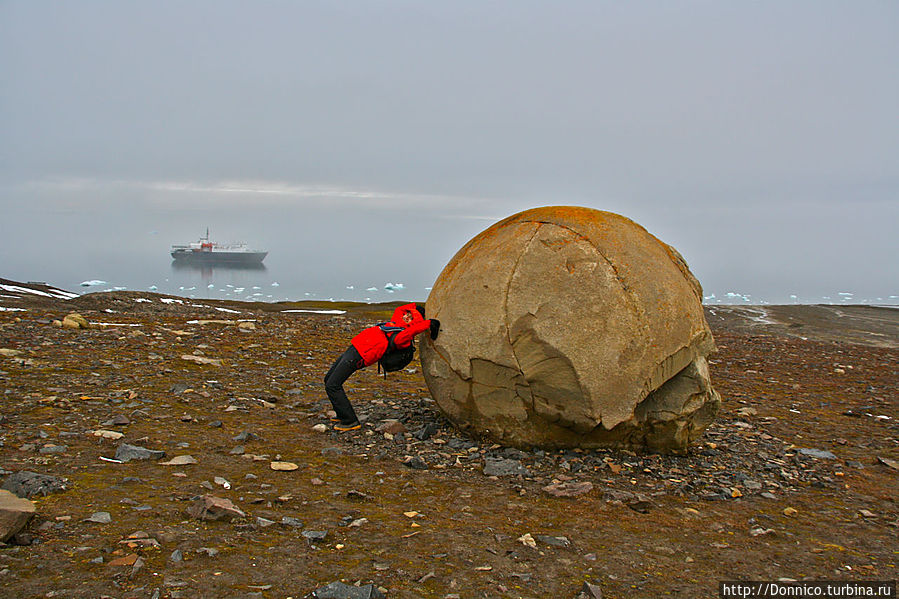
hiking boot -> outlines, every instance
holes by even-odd
[[[346,432],[361,429],[361,423],[357,421],[349,424],[339,423],[334,425],[333,430],[340,432]]]

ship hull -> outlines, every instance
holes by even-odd
[[[207,251],[175,250],[171,252],[172,258],[178,262],[198,264],[260,264],[269,252],[238,252],[216,251],[211,252]]]

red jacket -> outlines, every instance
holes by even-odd
[[[390,326],[401,327],[405,329],[395,336],[394,341],[397,348],[406,348],[411,344],[414,336],[423,332],[429,330],[431,321],[423,318],[413,302],[396,308],[392,318],[388,323]],[[365,329],[353,338],[351,342],[362,357],[365,367],[374,364],[386,353],[388,346],[388,338],[378,326],[373,326]],[[412,319],[410,323],[406,323],[403,319],[405,313],[411,313]]]

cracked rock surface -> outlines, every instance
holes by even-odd
[[[709,381],[707,357],[716,347],[702,310],[702,289],[679,254],[632,221],[616,214],[577,207],[545,207],[522,212],[493,225],[466,244],[451,260],[436,281],[427,302],[428,315],[443,323],[438,340],[422,342],[421,354],[425,378],[436,403],[457,426],[519,447],[618,447],[680,453],[712,422],[721,400]]]

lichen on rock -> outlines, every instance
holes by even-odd
[[[612,213],[577,207],[545,207],[522,212],[493,225],[466,244],[440,273],[427,301],[428,315],[442,321],[439,339],[422,343],[421,355],[425,379],[437,404],[457,426],[519,447],[623,447],[680,453],[713,419],[721,400],[709,381],[706,357],[716,348],[702,310],[702,289],[678,252],[629,219]]]

